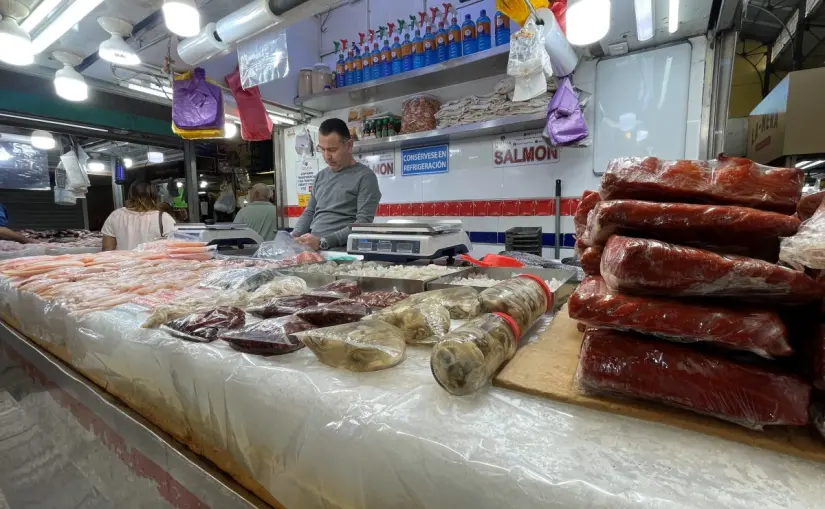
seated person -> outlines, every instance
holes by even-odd
[[[234,219],[234,223],[239,224],[245,224],[260,235],[264,241],[270,241],[274,239],[276,232],[277,209],[270,201],[272,192],[269,186],[262,184],[255,184],[250,190],[248,194],[248,204],[239,211]]]

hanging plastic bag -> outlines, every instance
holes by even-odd
[[[239,69],[237,65],[233,72],[225,76],[225,80],[236,102],[241,122],[241,136],[244,141],[262,141],[271,139],[272,135],[273,124],[264,106],[259,89],[255,86],[244,89],[241,84]]]
[[[547,92],[547,86],[546,79],[552,76],[552,68],[548,54],[544,46],[544,31],[536,25],[535,20],[531,17],[526,22],[523,28],[514,33],[511,38],[510,52],[507,69],[507,74],[515,78],[515,90],[513,96],[513,102],[525,101],[541,95]]]
[[[295,333],[297,337],[311,350],[321,362],[329,366],[359,372],[375,371],[392,367],[404,361],[406,345],[402,331],[396,327],[378,320],[370,320]]]
[[[566,146],[580,146],[582,141],[588,137],[589,133],[586,123],[585,123],[577,94],[573,88],[569,77],[560,78],[559,86],[549,104],[548,108],[543,136],[551,146],[557,147]]]
[[[281,260],[287,258],[295,257],[304,252],[310,251],[307,247],[296,242],[290,233],[283,231],[279,231],[273,240],[261,243],[258,249],[253,256],[255,258],[262,258],[274,260]]]
[[[86,183],[88,179],[81,165],[78,157],[74,150],[71,150],[59,157],[66,175],[66,182],[65,189],[69,190],[80,189],[84,189],[88,186]]]
[[[172,131],[185,139],[199,139],[222,138],[224,134],[224,110],[222,90],[216,82],[205,77],[205,71],[199,67],[191,71],[176,75],[173,83],[174,89],[172,111]]]
[[[235,197],[233,192],[231,186],[225,186],[221,191],[219,198],[215,201],[214,208],[216,211],[229,214],[235,211]]]
[[[245,89],[285,77],[289,74],[289,64],[286,31],[282,30],[276,34],[265,32],[258,36],[246,40],[240,43],[237,50],[241,85]]]

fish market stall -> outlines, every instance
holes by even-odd
[[[305,265],[290,272],[280,270],[282,263],[257,259],[204,259],[202,246],[167,241],[140,250],[4,263],[0,283],[1,340],[4,345],[25,342],[12,327],[102,388],[194,452],[206,458],[273,507],[523,507],[601,505],[616,507],[814,507],[824,474],[817,464],[709,437],[490,387],[481,370],[480,390],[466,397],[452,396],[455,375],[434,379],[435,349],[409,342],[421,332],[442,334],[446,345],[460,331],[486,330],[491,339],[513,337],[513,330],[540,327],[548,301],[539,278],[512,277],[480,293],[470,286],[399,296],[388,277],[382,293],[361,290],[356,276],[333,274],[334,280],[319,286],[301,278],[302,270],[320,270],[321,264]],[[269,343],[266,356],[248,352],[247,346],[282,330],[279,343]],[[383,267],[382,271],[405,271],[395,275],[433,277],[419,267]],[[379,267],[326,267],[331,272],[375,270]],[[500,321],[498,316],[480,312],[501,308],[514,318]],[[343,330],[358,345],[339,342]],[[495,368],[498,358],[486,357],[484,366]],[[469,317],[474,327],[454,329]],[[232,508],[213,499],[204,505]],[[440,318],[416,322],[417,312],[423,316]],[[170,469],[172,480],[186,475]],[[374,317],[356,322],[370,310]]]

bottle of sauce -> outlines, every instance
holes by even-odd
[[[425,62],[424,65],[429,66],[438,62],[436,50],[435,36],[432,31],[432,25],[427,25],[425,34],[423,38]]]
[[[413,65],[413,69],[418,69],[424,67],[425,63],[425,55],[424,44],[423,39],[421,35],[420,29],[415,29],[415,36],[412,41],[412,49]]]
[[[362,68],[363,82],[371,81],[372,77],[372,71],[371,66],[372,60],[371,53],[368,46],[364,46],[364,52],[362,56]]]
[[[453,16],[448,32],[448,59],[454,59],[462,56],[462,42],[461,38],[462,30],[457,21],[457,17]]]
[[[476,36],[476,26],[470,14],[466,14],[461,28],[462,32],[462,50],[464,55],[469,55],[478,51]]]
[[[497,11],[495,15],[495,40],[496,46],[499,46],[509,44],[511,35],[510,28],[510,18],[500,11]]]
[[[363,66],[362,62],[360,48],[354,44],[353,69],[353,84],[361,84],[363,81]]]
[[[477,47],[478,51],[483,51],[491,48],[491,21],[487,14],[485,9],[482,9],[479,17],[476,22],[476,31]]]
[[[445,28],[444,22],[438,22],[438,29],[435,35],[436,61],[441,62],[447,61],[449,57],[448,48],[448,36],[447,31]]]
[[[354,77],[353,54],[352,50],[347,51],[347,57],[345,60],[345,86],[349,86],[353,85],[354,81]],[[343,47],[346,52],[347,41],[342,39]]]
[[[401,46],[399,41],[399,37],[396,35],[394,38],[394,42],[391,48],[391,66],[393,75],[399,74],[403,72],[403,69],[401,57]]]
[[[383,48],[381,49],[380,58],[380,77],[385,77],[393,75],[392,62],[393,61],[392,54],[392,50],[389,44],[389,40],[385,38]]]
[[[339,58],[336,64],[336,88],[341,88],[345,86],[345,61],[343,52],[339,54]],[[336,41],[336,47],[338,44]]]
[[[410,38],[410,34],[408,30],[404,35],[404,40],[401,45],[401,49],[402,71],[405,72],[411,71],[413,69],[412,46],[412,42]]]

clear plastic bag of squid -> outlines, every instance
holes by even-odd
[[[503,313],[486,313],[447,334],[433,348],[430,359],[432,373],[442,388],[454,395],[461,396],[473,394],[489,383],[505,362],[512,358],[518,348],[519,328],[514,319]]]
[[[427,302],[431,302],[442,306],[447,309],[452,319],[468,319],[476,317],[482,312],[480,304],[478,291],[471,287],[464,286],[460,287],[436,290],[415,294],[397,305],[410,305],[414,306]]]
[[[530,274],[522,274],[482,291],[479,298],[483,312],[489,313],[496,312],[506,313],[516,321],[521,331],[526,331],[544,314],[553,308],[553,294],[547,285],[540,277]]]
[[[342,368],[357,372],[375,371],[392,367],[404,361],[406,345],[403,332],[396,327],[379,320],[370,320],[299,332],[295,334],[316,356],[321,362],[331,367]]]
[[[378,311],[367,317],[368,320],[380,320],[395,326],[402,330],[407,344],[418,345],[431,345],[437,343],[450,330],[450,315],[446,308],[434,302],[426,301],[417,305],[408,305],[405,301],[383,310]]]

